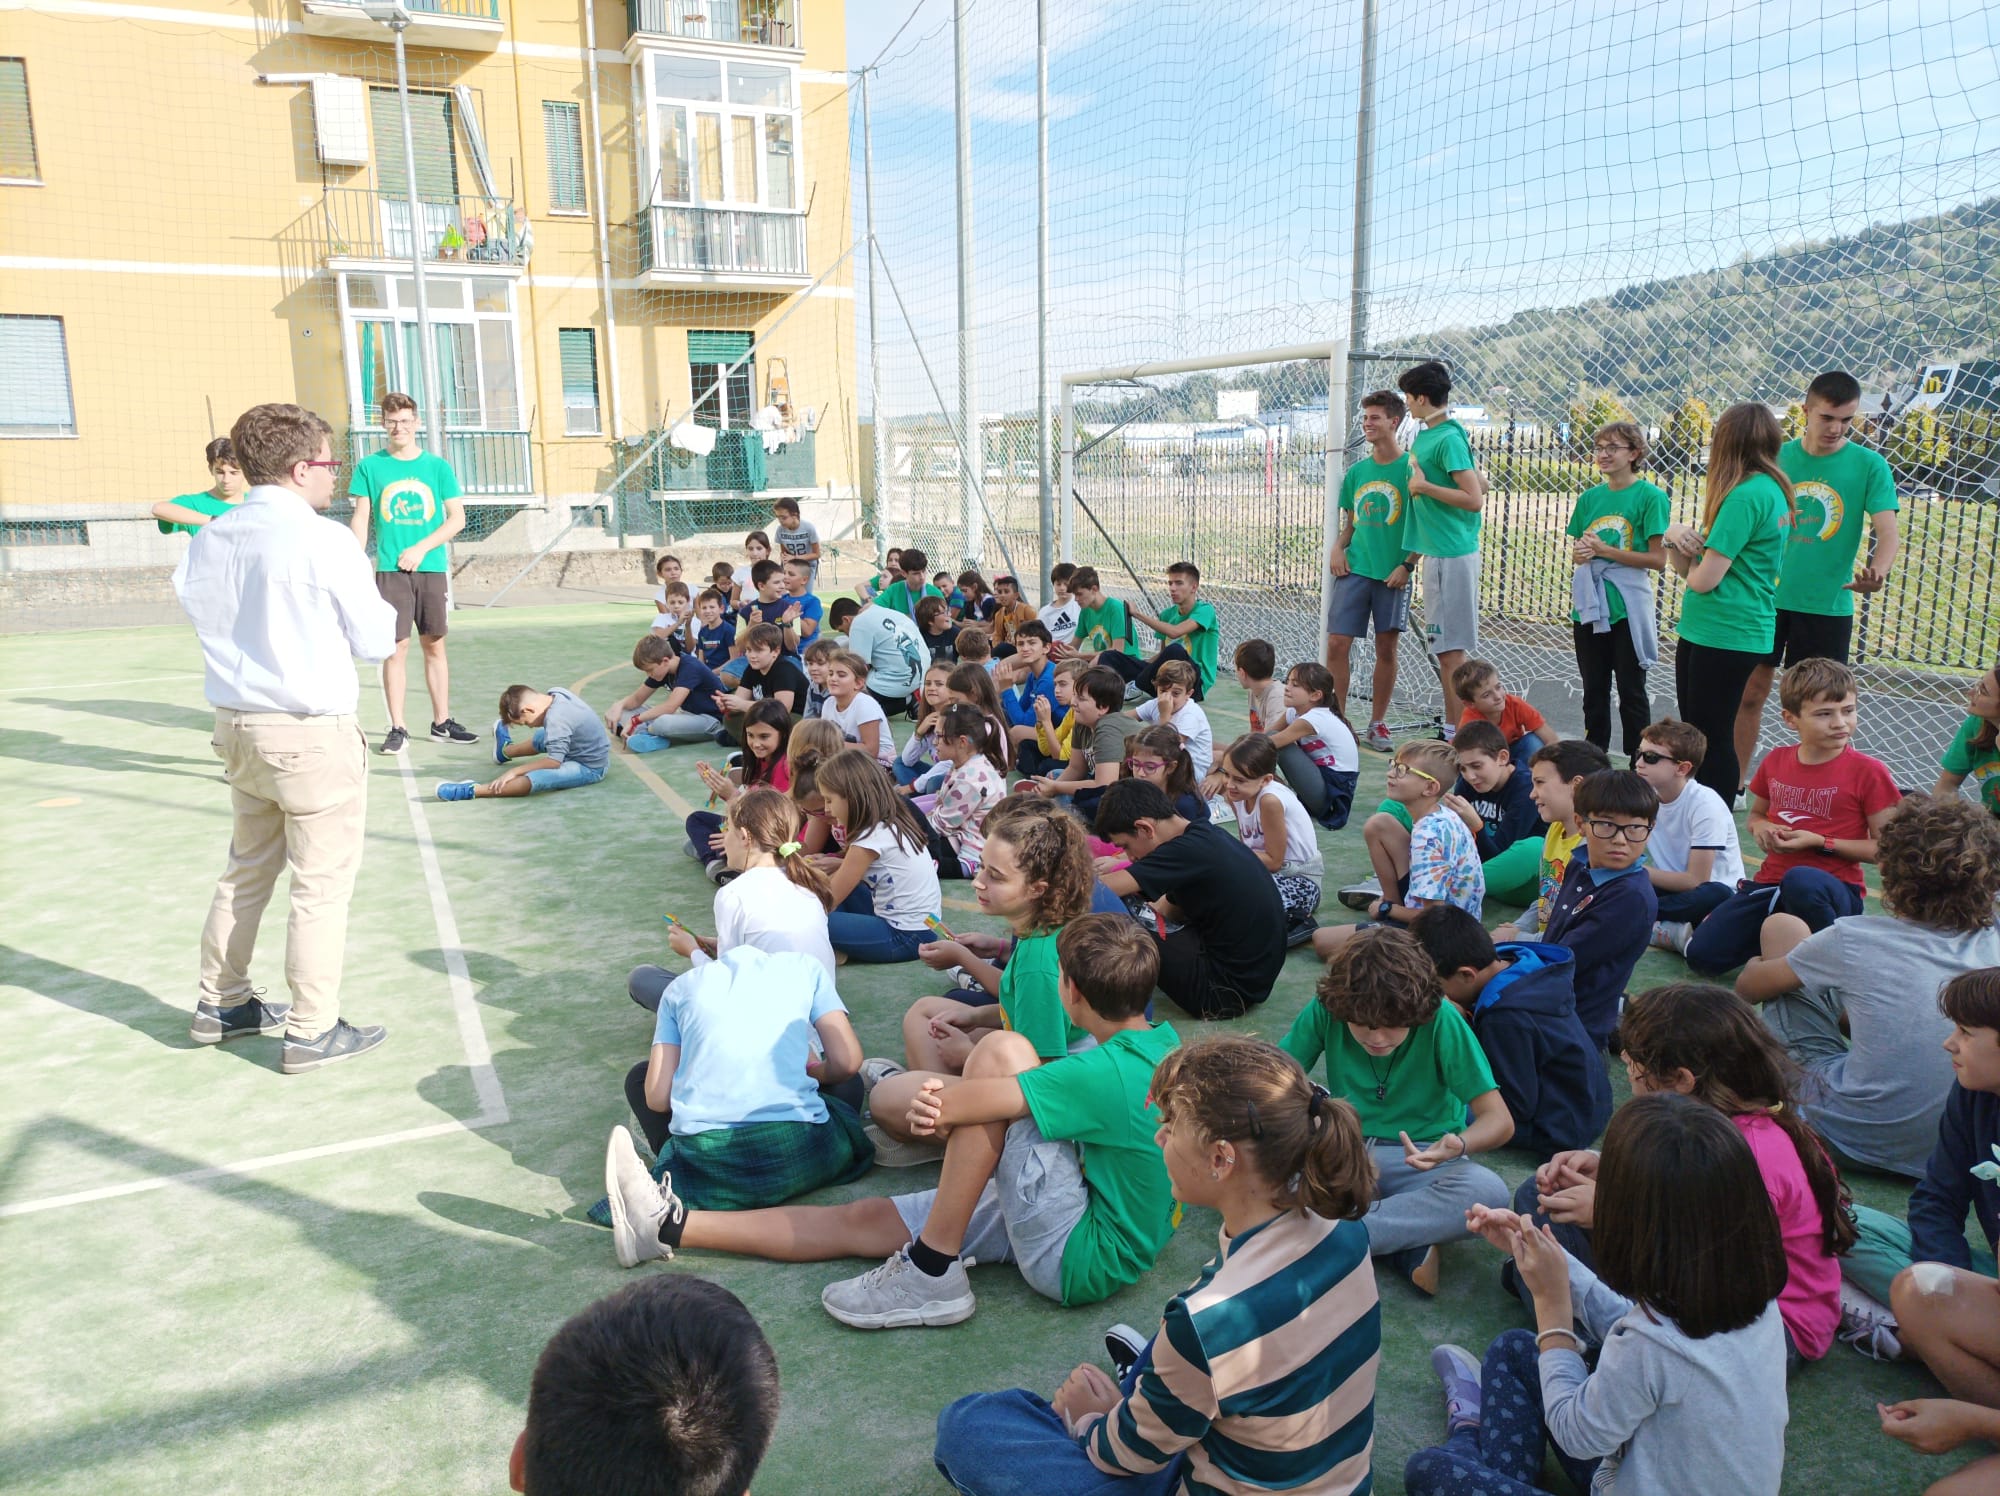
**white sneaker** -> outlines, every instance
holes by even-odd
[[[872,1120],[864,1124],[864,1132],[875,1149],[875,1163],[886,1168],[914,1168],[942,1161],[945,1151],[944,1144],[921,1141],[904,1141],[893,1137]]]
[[[1127,704],[1140,700],[1144,694],[1135,682],[1127,682],[1123,699]]]
[[[1899,1328],[1892,1309],[1855,1285],[1843,1279],[1840,1291],[1840,1322],[1837,1338],[1874,1360],[1889,1361],[1901,1359],[1903,1352],[1898,1333]]]
[[[1383,896],[1384,891],[1378,879],[1371,878],[1339,888],[1337,898],[1343,906],[1356,911],[1365,913],[1373,901]]]
[[[890,1058],[882,1057],[871,1057],[864,1060],[858,1072],[866,1098],[881,1081],[893,1075],[905,1072],[906,1067]]]
[[[1390,754],[1394,752],[1395,744],[1386,723],[1377,722],[1370,724],[1362,741],[1362,746],[1372,751],[1383,754]]]
[[[1691,922],[1659,921],[1654,924],[1650,943],[1653,948],[1671,951],[1684,957],[1691,941],[1694,926]]]
[[[656,1182],[638,1152],[628,1129],[621,1125],[612,1129],[607,1147],[604,1182],[613,1224],[615,1254],[622,1267],[630,1268],[653,1258],[672,1258],[672,1249],[659,1240],[659,1225],[671,1215],[684,1213],[685,1207],[672,1191],[670,1175],[665,1182]]]
[[[977,1306],[962,1259],[953,1261],[946,1273],[934,1278],[917,1268],[909,1258],[907,1248],[901,1248],[880,1266],[854,1278],[829,1284],[822,1292],[822,1305],[835,1320],[857,1329],[948,1326],[969,1319]]]

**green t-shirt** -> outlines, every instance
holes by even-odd
[[[1855,595],[1847,590],[1867,527],[1866,516],[1900,508],[1891,471],[1883,456],[1850,440],[1828,457],[1808,455],[1802,441],[1794,440],[1782,446],[1777,462],[1793,485],[1796,513],[1786,548],[1776,605],[1786,610],[1828,616],[1852,616]]]
[[[1789,516],[1782,488],[1768,475],[1753,473],[1724,496],[1704,546],[1732,559],[1730,570],[1713,590],[1705,594],[1689,590],[1683,593],[1679,637],[1690,642],[1722,649],[1768,653],[1774,643],[1777,586],[1784,555]]]
[[[1409,551],[1405,544],[1409,463],[1408,453],[1386,465],[1365,457],[1350,467],[1343,479],[1338,502],[1341,510],[1353,516],[1353,528],[1346,552],[1352,571],[1381,582],[1406,559]]]
[[[1065,1057],[1072,1043],[1084,1036],[1084,1031],[1071,1024],[1062,1007],[1058,989],[1059,965],[1056,951],[1057,931],[1019,938],[1002,972],[997,1001],[1005,1029],[1019,1033],[1031,1043],[1040,1059],[1047,1061]]]
[[[211,492],[203,492],[176,496],[171,502],[185,509],[213,517],[227,512],[235,507],[235,503],[218,498]],[[159,533],[168,534],[179,532],[194,534],[201,527],[160,519],[156,521]]]
[[[1086,1210],[1064,1243],[1061,1261],[1062,1301],[1069,1306],[1098,1302],[1148,1272],[1180,1219],[1156,1135],[1160,1118],[1149,1096],[1155,1068],[1180,1042],[1171,1025],[1162,1022],[1151,1029],[1117,1031],[1106,1043],[1019,1074],[1018,1081],[1034,1122],[1045,1138],[1074,1142],[1089,1194]]]
[[[1652,539],[1663,536],[1669,522],[1670,499],[1663,489],[1640,479],[1620,491],[1601,483],[1579,495],[1565,534],[1574,538],[1590,533],[1608,545],[1628,551],[1646,552]],[[1605,587],[1610,622],[1622,621],[1627,615],[1622,593],[1617,587]]]
[[[891,609],[913,619],[915,603],[927,597],[942,597],[942,593],[933,585],[925,583],[916,599],[911,599],[907,581],[897,580],[876,594],[874,600],[876,605]]]
[[[403,548],[427,538],[445,522],[447,502],[461,498],[463,494],[451,464],[427,451],[405,461],[383,451],[366,456],[354,469],[348,492],[351,497],[368,501],[376,550],[376,569],[380,572],[396,571]],[[446,571],[446,549],[440,545],[427,551],[415,569],[420,572]]]
[[[1481,513],[1453,507],[1427,495],[1415,495],[1410,500],[1404,538],[1410,550],[1427,556],[1450,557],[1473,554],[1478,550],[1481,530]],[[1418,431],[1409,454],[1426,481],[1444,487],[1453,487],[1452,473],[1476,467],[1467,434],[1458,422],[1447,419]]]
[[[1098,652],[1113,648],[1122,649],[1132,641],[1133,632],[1125,602],[1107,594],[1101,607],[1081,609],[1074,636],[1074,646],[1081,651]]]
[[[1313,1001],[1300,1014],[1280,1044],[1309,1070],[1324,1055],[1328,1091],[1351,1102],[1357,1111],[1364,1136],[1374,1139],[1394,1139],[1404,1130],[1421,1145],[1466,1127],[1469,1101],[1496,1088],[1491,1069],[1470,1026],[1453,1003],[1444,1001],[1433,1021],[1411,1029],[1403,1044],[1385,1058],[1374,1058],[1355,1041],[1346,1024],[1332,1017],[1321,1003]]]
[[[1177,606],[1171,606],[1158,616],[1163,623],[1175,624],[1190,620],[1197,622],[1198,628],[1178,641],[1187,650],[1199,673],[1204,694],[1214,687],[1218,668],[1219,630],[1217,614],[1212,604],[1198,598],[1190,610],[1184,612]],[[1162,645],[1166,642],[1165,636],[1161,636]]]
[[[1941,767],[1947,773],[1971,777],[1977,786],[1981,803],[1995,816],[2000,816],[2000,743],[1977,748],[1972,741],[1987,725],[1983,719],[1969,715],[1942,756]]]

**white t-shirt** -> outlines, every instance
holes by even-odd
[[[682,621],[680,617],[670,610],[657,612],[651,628],[666,631],[670,633],[679,628]],[[656,609],[666,609],[666,591],[664,587],[655,590]]]
[[[1302,715],[1312,730],[1298,742],[1312,761],[1323,769],[1330,768],[1341,772],[1358,773],[1360,765],[1358,744],[1350,729],[1330,708],[1316,706]],[[1284,712],[1285,726],[1300,719],[1301,715],[1288,708]]]
[[[732,583],[740,594],[751,589],[751,576],[752,568],[750,564],[746,563],[734,567],[732,573]]]
[[[1213,755],[1213,737],[1211,725],[1202,707],[1190,699],[1172,719],[1170,725],[1176,730],[1189,754],[1196,780],[1204,778],[1211,771]],[[1137,720],[1150,725],[1160,722],[1160,708],[1156,699],[1140,704],[1134,714]]]
[[[751,946],[766,953],[797,952],[817,959],[832,977],[836,969],[828,932],[827,914],[817,898],[774,867],[751,867],[718,891],[714,903],[718,955],[740,946]],[[697,968],[710,960],[698,947],[691,961]]]
[[[1686,872],[1692,849],[1710,849],[1716,853],[1707,881],[1733,887],[1746,876],[1736,822],[1716,790],[1689,779],[1676,800],[1661,803],[1653,831],[1647,843],[1647,855],[1651,865],[1665,872]]]
[[[870,721],[880,723],[875,757],[885,766],[894,765],[896,750],[885,711],[866,691],[857,691],[845,710],[840,709],[831,695],[821,704],[820,717],[836,723],[848,743],[860,744],[860,728]]]
[[[850,840],[847,846],[869,849],[877,854],[865,875],[875,913],[897,930],[912,931],[924,928],[925,916],[937,916],[941,910],[941,897],[936,864],[925,846],[913,851],[900,841],[896,832],[888,825],[878,825],[862,836]]]
[[[1069,643],[1073,641],[1081,606],[1072,599],[1052,603],[1039,610],[1037,617],[1049,631],[1053,642]]]
[[[1318,884],[1324,876],[1324,862],[1313,820],[1295,793],[1282,781],[1274,779],[1266,784],[1256,800],[1245,802],[1228,801],[1239,835],[1247,847],[1261,854],[1265,850],[1266,840],[1259,812],[1263,799],[1274,798],[1281,804],[1286,835],[1285,860],[1278,873],[1309,878]]]

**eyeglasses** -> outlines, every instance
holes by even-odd
[[[1395,778],[1405,776],[1414,776],[1427,780],[1435,785],[1441,785],[1441,781],[1437,777],[1398,760],[1392,763],[1386,772],[1385,778]]]
[[[1671,754],[1662,753],[1650,750],[1641,750],[1634,755],[1634,762],[1649,765],[1678,762]]]
[[[306,461],[305,466],[328,469],[330,471],[337,471],[342,465],[342,461],[338,459],[316,459]]]
[[[1593,450],[1598,454],[1637,450],[1628,444],[1607,443],[1605,444],[1597,444]]]
[[[1644,843],[1648,838],[1653,827],[1650,823],[1639,822],[1631,823],[1620,823],[1598,818],[1584,820],[1582,824],[1593,834],[1602,839],[1620,838],[1634,844]]]
[[[1134,774],[1143,775],[1164,771],[1168,766],[1164,761],[1130,758],[1125,761],[1127,766]]]

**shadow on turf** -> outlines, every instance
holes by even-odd
[[[22,697],[17,700],[24,705],[123,719],[140,725],[212,733],[216,716],[212,710],[201,710],[179,705],[136,699],[75,701],[57,698]]]
[[[12,947],[0,946],[0,969],[8,983],[81,1012],[118,1022],[175,1050],[206,1049],[188,1036],[191,1010],[177,1006],[138,986],[60,963]],[[258,1057],[239,1045],[237,1053],[256,1064]],[[264,1068],[276,1068],[274,1056]]]
[[[219,782],[223,779],[219,764],[211,762],[202,772],[176,765],[201,765],[204,760],[80,742],[42,731],[12,729],[0,734],[0,755],[65,768],[83,768],[107,772],[132,772],[148,774],[167,774]]]

